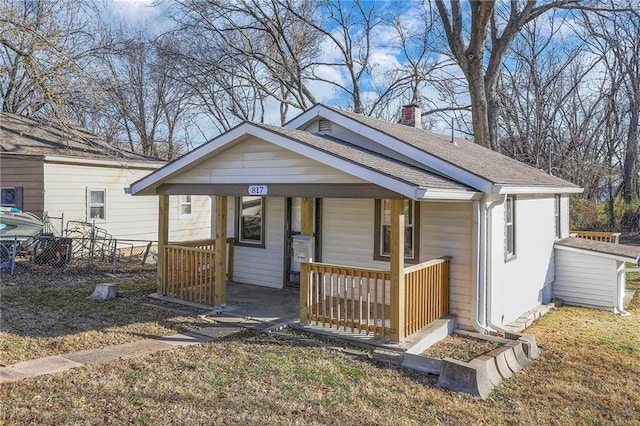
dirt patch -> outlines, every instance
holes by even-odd
[[[454,358],[464,362],[468,362],[478,356],[497,348],[502,344],[481,339],[453,333],[430,347],[421,354],[424,356],[442,359],[446,357]]]

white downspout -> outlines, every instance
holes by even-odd
[[[491,211],[496,205],[505,203],[506,198],[506,193],[502,198],[491,202],[480,202],[479,207],[480,227],[478,243],[478,261],[479,265],[478,270],[476,286],[476,298],[475,315],[473,315],[473,326],[478,332],[487,333],[493,329],[504,332],[505,330],[490,323],[491,313],[491,246]]]
[[[617,281],[616,306],[614,309],[614,313],[619,314],[622,316],[630,316],[631,314],[624,310],[623,302],[624,298],[624,291],[626,279],[626,272],[640,272],[640,268],[625,268],[625,264],[623,261],[621,265],[617,271]]]
[[[488,331],[484,322],[485,314],[483,310],[485,306],[485,293],[483,285],[485,281],[483,280],[485,263],[484,261],[485,255],[483,248],[485,244],[486,232],[484,216],[485,214],[482,201],[474,201],[474,221],[476,221],[477,226],[475,254],[476,269],[475,286],[475,303],[472,303],[472,324],[475,330],[481,333],[485,333]]]
[[[491,322],[492,304],[492,288],[491,281],[492,275],[491,271],[492,257],[489,253],[492,253],[491,239],[490,236],[487,240],[486,251],[487,255],[485,271],[486,276],[485,281],[486,303],[485,314],[486,316],[485,323],[488,329],[498,331],[504,333],[509,331]],[[507,195],[505,193],[501,200],[497,200],[491,203],[487,208],[487,235],[492,236],[492,221],[489,213],[496,205],[505,203]]]

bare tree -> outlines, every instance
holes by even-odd
[[[169,35],[155,40],[148,40],[144,33],[125,35],[129,31],[123,30],[117,36],[118,41],[110,52],[104,56],[105,76],[102,80],[102,88],[108,94],[103,109],[98,113],[111,118],[103,122],[106,128],[101,128],[101,133],[111,134],[113,144],[124,141],[130,150],[152,156],[168,159],[173,159],[183,149],[184,141],[180,141],[180,126],[188,111],[186,90],[173,77],[176,73],[175,64],[171,57],[164,54],[173,42]]]
[[[599,55],[612,82],[611,97],[616,99],[616,106],[623,117],[621,124],[626,127],[626,134],[621,138],[624,142],[624,158],[621,173],[621,181],[619,191],[625,200],[630,201],[638,196],[638,144],[640,140],[640,42],[640,3],[633,0],[627,0],[625,5],[627,11],[612,13],[582,13],[582,23],[588,31],[585,39],[595,54]],[[622,6],[620,2],[616,2],[616,6]],[[614,4],[608,5],[613,8]]]
[[[62,124],[79,110],[94,103],[96,94],[90,69],[92,60],[106,42],[92,19],[91,4],[87,1],[65,0],[0,0],[0,78],[0,94],[3,111],[24,115],[54,118]]]
[[[280,104],[281,122],[286,121],[287,106],[305,109],[317,102],[306,80],[310,73],[310,61],[318,53],[319,43],[315,31],[298,19],[314,13],[315,5],[311,0],[287,4],[278,0],[219,1],[207,0],[203,1],[181,0],[174,5],[172,15],[177,24],[176,34],[189,40],[194,46],[186,52],[181,53],[185,61],[198,64],[209,72],[209,76],[195,81],[202,84],[195,90],[204,96],[209,96],[205,104],[218,120],[224,120],[227,114],[243,119],[255,116],[256,103],[246,103],[246,94],[256,95],[260,100],[267,96]],[[222,92],[235,96],[220,105],[216,104],[210,95]],[[208,87],[208,81],[215,81],[214,85]]]
[[[436,5],[447,39],[451,55],[456,61],[464,73],[468,84],[472,110],[472,118],[475,142],[486,147],[497,148],[498,99],[497,94],[497,86],[504,60],[510,46],[525,24],[532,21],[549,10],[560,7],[567,8],[580,0],[561,0],[546,2],[538,6],[537,0],[515,1],[503,4],[491,1],[469,0],[469,19],[463,15],[463,8],[460,0],[451,0],[449,9],[443,0],[435,0]]]

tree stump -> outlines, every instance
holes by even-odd
[[[92,295],[88,297],[89,299],[102,301],[104,300],[108,300],[116,298],[119,292],[119,284],[113,283],[98,283]]]

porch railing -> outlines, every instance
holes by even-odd
[[[187,241],[165,245],[163,249],[165,267],[162,281],[160,287],[160,292],[165,295],[178,298],[192,302],[213,305],[214,301],[215,253],[214,248],[215,240],[207,240]],[[227,243],[227,256],[229,260],[227,267],[227,278],[231,280],[233,261],[233,238],[228,238]]]
[[[374,334],[382,338],[391,336],[395,325],[391,323],[391,271],[318,263],[303,263],[301,271],[301,292],[303,297],[301,315],[306,315],[307,322],[326,327],[340,329],[351,332]],[[405,305],[398,310],[404,313],[404,329],[399,332],[400,339],[412,334],[436,319],[449,313],[449,277],[450,257],[444,257],[404,268],[405,298],[399,302]]]
[[[194,248],[211,251],[211,252],[215,251],[215,239],[203,239],[199,240],[193,240],[180,242],[170,243],[170,245]],[[227,280],[233,280],[234,247],[235,238],[227,238]]]
[[[610,243],[619,244],[620,242],[620,233],[609,232],[587,231],[573,231],[569,234],[575,237],[597,241],[610,242]]]
[[[389,319],[390,315],[389,302],[390,275],[389,271],[319,263],[303,263],[301,271],[303,281],[308,277],[306,306],[308,321],[327,327],[368,334],[373,333],[382,337],[389,335]]]
[[[433,321],[449,313],[449,277],[450,257],[444,257],[404,268],[405,296],[405,336],[409,336]]]

